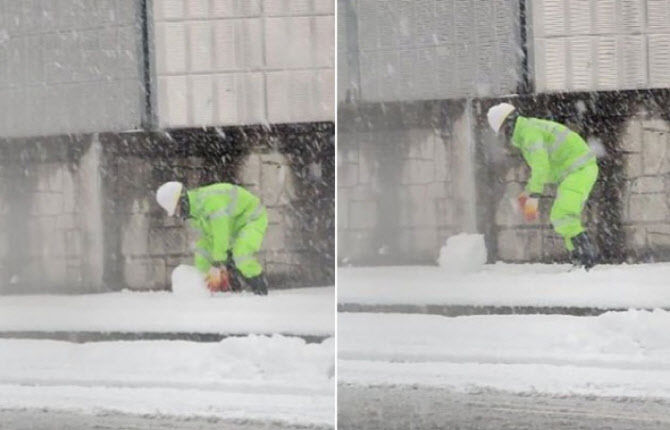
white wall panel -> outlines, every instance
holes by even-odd
[[[621,14],[624,19],[622,20],[617,18],[617,0],[597,0],[593,2],[587,0],[586,3],[594,3],[595,15],[594,33],[601,34],[614,34],[621,30],[624,22],[628,24],[632,24],[631,20],[632,16]],[[626,10],[622,4],[622,11]],[[579,34],[587,34],[589,33],[582,32]],[[639,0],[635,1],[640,4]]]
[[[195,75],[189,77],[191,86],[192,124],[203,126],[214,124],[214,108],[216,92],[215,93],[213,84],[214,78],[212,75]]]
[[[667,87],[670,68],[668,37],[670,33],[670,0],[532,0],[533,20],[531,37],[533,53],[536,90],[542,92],[640,89],[654,87]],[[564,7],[569,18],[566,27],[560,15]],[[563,45],[567,49],[563,57]]]
[[[213,66],[214,55],[213,48],[213,34],[210,22],[195,22],[189,24],[189,43],[190,63],[189,71],[199,73],[213,71]]]
[[[620,15],[617,21],[617,23],[620,29],[627,33],[634,33],[638,34],[643,32],[645,29],[644,2],[640,0],[620,0],[619,3],[620,11]]]
[[[670,87],[670,34],[659,34],[649,36],[649,58],[650,70],[649,70],[651,85],[654,87]]]
[[[277,0],[270,2],[257,0],[154,0],[158,86],[158,117],[160,127],[185,127],[285,122],[320,121],[333,119],[334,66],[334,0]],[[330,91],[324,91],[324,86],[333,87]]]
[[[626,88],[639,89],[644,88],[647,84],[647,52],[646,37],[641,35],[635,36],[625,36],[621,37],[621,52],[620,56],[621,60],[620,68],[621,74],[621,79],[619,88]]]
[[[618,45],[618,41],[616,36],[603,36],[596,40],[595,52],[596,66],[595,68],[597,88],[603,90],[616,90],[620,86],[619,77],[619,62],[618,57],[621,51]]]
[[[568,34],[590,34],[594,32],[592,24],[592,4],[591,0],[569,0],[568,5],[568,20],[569,24],[568,29]],[[561,9],[557,7],[557,11]],[[551,19],[555,19],[554,15]]]
[[[648,29],[650,33],[654,33],[658,32],[663,33],[670,33],[670,1],[666,0],[647,0]]]

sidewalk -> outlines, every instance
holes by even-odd
[[[202,298],[181,298],[169,292],[125,292],[84,295],[28,295],[0,296],[0,337],[16,337],[93,340],[156,339],[219,340],[225,337],[253,334],[296,336],[317,342],[334,335],[334,322],[333,309],[334,287],[324,287],[272,291],[265,298],[247,293],[235,294],[223,294]]]
[[[670,263],[630,265],[605,265],[597,266],[589,272],[566,265],[524,264],[499,264],[485,265],[481,271],[476,273],[454,274],[436,266],[406,266],[351,268],[340,268],[338,272],[338,307],[341,312],[390,312],[439,314],[449,316],[484,314],[519,314],[552,313],[578,315],[598,315],[608,310],[670,308]]]

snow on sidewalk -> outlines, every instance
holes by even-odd
[[[670,307],[670,263],[631,265],[605,265],[597,266],[589,272],[582,270],[572,270],[570,265],[520,264],[497,264],[483,266],[481,271],[474,273],[453,273],[436,266],[415,266],[344,268],[338,268],[338,303],[343,304],[377,305],[451,305],[484,306],[556,306],[608,308],[647,308]]]
[[[519,392],[537,391],[558,394],[670,397],[670,312],[656,311],[609,312],[597,317],[577,317],[561,315],[507,315],[448,318],[436,315],[344,313],[339,315],[338,328],[339,382],[368,385],[387,384],[419,384],[449,387],[456,390],[498,389]]]
[[[211,297],[182,298],[169,292],[126,292],[80,295],[30,295],[0,296],[0,332],[39,331],[49,332],[70,331],[132,332],[246,334],[271,334],[275,333],[297,335],[332,336],[334,332],[334,320],[333,311],[334,287],[321,287],[271,291],[268,296],[256,296],[249,293],[233,294],[218,294]]]
[[[332,337],[319,344],[307,344],[300,338],[250,336],[225,339],[217,343],[198,343],[175,341],[107,342],[80,344],[52,341],[18,340],[0,340],[0,408],[46,408],[90,412],[113,411],[135,414],[158,414],[182,416],[202,416],[235,419],[274,420],[298,424],[332,424],[334,412],[334,343]]]

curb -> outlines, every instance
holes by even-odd
[[[199,333],[177,332],[105,332],[83,331],[55,331],[51,332],[41,331],[0,331],[0,339],[25,339],[66,341],[76,343],[119,341],[138,341],[157,340],[203,342],[218,342],[224,339],[232,337],[243,337],[252,335],[267,336],[271,336],[275,334],[261,333]],[[295,337],[303,339],[307,343],[320,343],[332,336],[314,335],[302,335],[286,333],[274,333],[286,337]]]

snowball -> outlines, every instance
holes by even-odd
[[[443,268],[449,271],[458,272],[472,272],[479,271],[486,262],[487,258],[487,252],[484,240],[484,236],[479,234],[460,234],[448,238],[445,246],[441,248],[437,262]]]
[[[210,293],[207,288],[203,275],[195,267],[187,265],[178,265],[173,271],[171,277],[173,294],[181,297],[188,298],[210,297]]]

